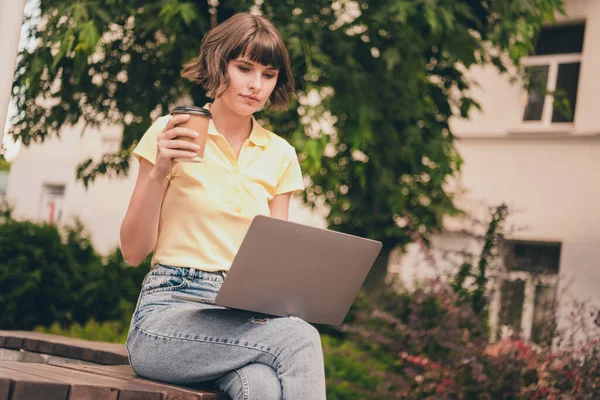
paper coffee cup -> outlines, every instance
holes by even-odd
[[[177,124],[177,126],[188,128],[198,133],[199,137],[193,138],[186,136],[179,136],[174,139],[183,140],[194,143],[200,146],[200,148],[197,152],[197,156],[193,158],[175,159],[175,161],[186,162],[202,162],[204,157],[206,143],[208,135],[208,127],[211,117],[211,113],[207,110],[201,107],[193,106],[179,106],[171,109],[171,115],[187,114],[191,116],[187,121]]]

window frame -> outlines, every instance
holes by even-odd
[[[552,313],[556,316],[558,301],[559,278],[563,248],[563,244],[561,240],[526,238],[505,238],[505,242],[501,249],[501,256],[497,257],[493,264],[498,272],[491,277],[490,282],[489,324],[490,330],[489,341],[492,343],[511,334],[510,327],[505,325],[500,326],[500,321],[502,309],[502,287],[504,282],[520,280],[524,282],[523,302],[521,311],[521,320],[519,326],[521,338],[532,341],[536,299],[536,286],[551,286],[554,291],[554,303]],[[547,265],[551,269],[545,270],[540,270],[540,265],[528,265],[534,270],[516,269],[511,269],[510,265],[519,259],[515,253],[517,244],[557,247],[560,249],[558,255],[557,264],[552,263]]]
[[[41,189],[38,208],[38,219],[42,221],[54,224],[59,223],[62,219],[66,195],[67,185],[64,183],[44,182]],[[60,199],[60,207],[56,209],[56,214],[51,222],[44,214],[43,210],[45,206],[44,200],[53,199]],[[56,189],[58,188],[62,188],[62,192],[60,195],[51,193],[52,189]]]
[[[575,123],[575,110],[573,110],[573,122],[552,122],[554,96],[550,94],[544,95],[544,102],[541,119],[538,121],[527,121],[523,120],[525,110],[528,103],[528,91],[525,87],[522,92],[519,110],[521,111],[520,120],[520,130],[530,131],[549,130],[562,130],[573,127]],[[580,62],[580,68],[583,64],[583,53],[570,53],[566,54],[557,54],[525,57],[520,61],[524,68],[531,67],[548,66],[548,78],[546,84],[546,91],[551,93],[556,90],[559,64],[566,64]],[[578,78],[577,86],[579,90],[581,73]]]
[[[501,289],[504,281],[512,281],[521,280],[525,282],[524,296],[521,320],[520,325],[521,336],[527,340],[531,339],[534,318],[536,286],[540,285],[552,286],[556,292],[558,283],[558,274],[535,274],[525,271],[508,271],[498,277],[493,283],[492,296],[490,304],[490,341],[494,342],[503,337],[500,331],[505,328],[499,325],[502,301],[501,296]]]

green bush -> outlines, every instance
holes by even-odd
[[[118,248],[109,256],[103,257],[96,253],[80,222],[62,229],[50,224],[16,220],[11,217],[11,211],[5,208],[0,213],[0,311],[0,329],[32,329],[37,326],[47,327],[55,323],[65,326],[73,323],[84,324],[92,319],[99,321],[118,321],[128,323],[136,303],[142,280],[149,269],[150,255],[137,269],[127,266]]]
[[[39,324],[48,325],[56,321],[66,322],[72,319],[72,305],[76,300],[76,296],[74,282],[81,281],[81,269],[76,264],[72,254],[62,241],[59,233],[53,225],[37,224],[28,221],[18,222],[7,218],[0,227],[0,281],[2,288],[0,292],[0,327],[7,329],[30,329]]]

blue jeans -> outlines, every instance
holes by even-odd
[[[145,277],[132,320],[126,344],[131,366],[138,375],[150,379],[177,384],[190,384],[214,380],[218,389],[228,393],[233,400],[268,400],[272,399],[299,400],[320,400],[326,398],[323,356],[319,333],[311,324],[297,318],[275,317],[212,305],[172,299],[173,292],[214,299],[224,279],[225,272],[213,273],[191,269],[157,265]]]

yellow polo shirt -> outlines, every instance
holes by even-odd
[[[203,163],[177,162],[171,173],[161,209],[157,244],[151,265],[159,264],[182,267],[191,267],[207,271],[228,270],[254,216],[261,214],[270,215],[268,203],[275,195],[304,190],[302,175],[295,149],[284,139],[260,126],[253,117],[251,134],[244,144],[237,160],[226,138],[218,133],[211,119],[209,125],[208,136]],[[165,127],[171,115],[159,117],[143,136],[133,153],[138,160],[145,158],[153,164],[156,158],[157,137]]]

